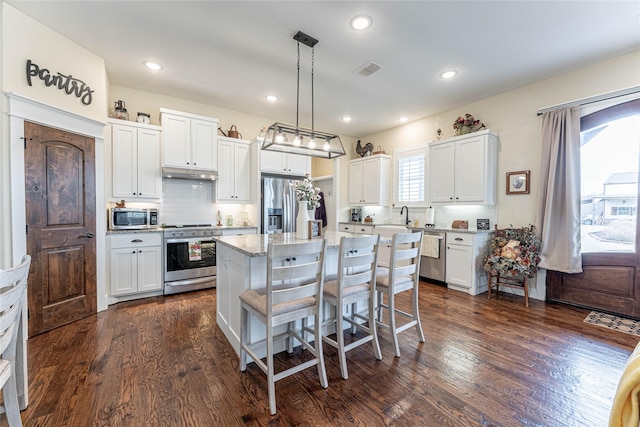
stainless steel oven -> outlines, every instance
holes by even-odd
[[[188,291],[216,287],[216,244],[212,237],[214,232],[210,225],[197,226],[192,225],[182,227],[166,226],[164,232],[164,294],[171,294]]]

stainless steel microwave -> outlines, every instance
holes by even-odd
[[[111,208],[109,212],[109,228],[113,230],[130,230],[156,228],[158,227],[158,210],[149,208]]]

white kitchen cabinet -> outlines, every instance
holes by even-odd
[[[217,139],[218,119],[206,117],[160,108],[163,136],[163,166],[187,169],[194,169],[216,171],[218,166],[217,157]]]
[[[109,251],[111,295],[116,296],[157,291],[162,291],[163,287],[162,276],[162,234],[158,233],[126,233],[114,235],[109,235]]]
[[[311,174],[311,157],[298,154],[288,153],[281,151],[260,150],[260,172],[303,177],[307,173]]]
[[[111,125],[112,171],[112,196],[119,199],[146,198],[160,198],[162,194],[162,183],[160,163],[160,127],[145,125],[139,125],[129,122],[111,120]]]
[[[250,201],[251,193],[251,179],[252,175],[251,162],[251,154],[250,145],[248,141],[233,138],[218,137],[218,155],[219,163],[217,185],[217,200],[223,202],[231,202],[246,203]]]
[[[357,234],[374,234],[375,225],[364,225],[356,223],[339,223],[339,231]]]
[[[488,244],[489,246],[490,233],[470,233],[446,232],[446,281],[448,288],[459,291],[465,292],[471,295],[476,295],[487,291],[487,279],[486,274],[483,268],[483,258],[489,252]]]
[[[375,155],[349,161],[349,175],[348,200],[350,205],[389,205],[390,201],[390,156],[384,155]]]
[[[225,236],[234,236],[252,234],[257,234],[257,227],[246,227],[242,228],[233,228],[221,229],[220,231],[220,235]]]
[[[429,174],[430,200],[432,204],[473,204],[492,205],[496,203],[497,155],[497,135],[489,130],[485,130],[429,144]]]

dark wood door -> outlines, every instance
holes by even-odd
[[[95,313],[97,305],[96,296],[95,191],[95,143],[94,139],[31,123],[25,121],[25,177],[27,236],[27,251],[32,257],[32,262],[28,290],[29,324],[29,336],[36,335]]]

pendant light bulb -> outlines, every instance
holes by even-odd
[[[330,141],[328,137],[327,137],[325,142],[323,146],[323,148],[325,151],[329,151],[331,147]]]
[[[310,147],[308,148],[315,148],[315,141],[313,137],[309,140],[308,146]]]
[[[276,143],[282,143],[284,139],[284,136],[280,128],[279,130],[278,128],[275,138]]]
[[[301,139],[299,135],[296,135],[293,141],[294,146],[300,146],[301,144]]]

